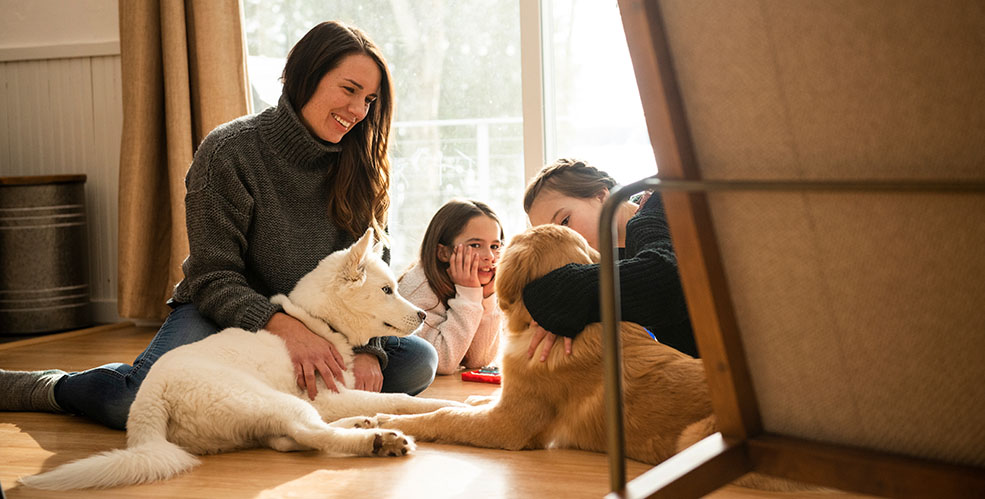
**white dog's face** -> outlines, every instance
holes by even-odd
[[[382,258],[383,244],[372,244],[374,232],[370,229],[348,249],[334,253],[324,258],[314,270],[301,279],[290,295],[291,301],[307,310],[310,314],[327,322],[336,330],[346,335],[351,345],[365,345],[371,338],[378,336],[407,336],[416,331],[424,321],[425,313],[398,294],[396,280],[390,268]]]

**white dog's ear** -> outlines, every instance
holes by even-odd
[[[382,257],[383,254],[386,247],[386,245],[382,242],[384,241],[378,241],[374,244],[373,249],[373,253],[374,253],[378,256]]]
[[[348,281],[361,281],[365,276],[364,259],[368,251],[373,240],[373,231],[370,227],[351,247],[341,270],[342,278]]]

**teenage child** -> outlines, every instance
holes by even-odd
[[[662,343],[694,357],[699,357],[678,271],[676,258],[660,194],[642,197],[637,203],[625,201],[618,208],[615,226],[620,250],[619,279],[622,301],[621,319],[643,325]],[[532,225],[552,224],[565,225],[581,234],[593,248],[598,249],[598,222],[603,205],[616,183],[608,174],[583,161],[562,158],[542,169],[527,186],[524,198],[524,208]],[[571,338],[576,337],[586,325],[600,320],[598,290],[599,264],[569,264],[553,271],[525,286],[523,293],[524,304],[537,325],[528,350],[528,357],[533,357],[539,346],[541,362],[545,360],[557,336],[565,337],[564,351],[571,353]]]
[[[427,316],[421,329],[415,334],[431,343],[438,352],[437,374],[454,374],[461,366],[476,368],[490,364],[495,358],[498,350],[501,313],[497,305],[494,290],[496,267],[504,237],[503,230],[498,218],[488,205],[477,201],[456,199],[446,203],[435,213],[424,235],[419,258],[399,279],[399,293],[425,311]]]

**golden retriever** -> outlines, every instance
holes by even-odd
[[[522,301],[522,290],[526,284],[568,263],[591,263],[599,261],[598,254],[579,234],[563,226],[545,225],[532,228],[514,237],[503,253],[497,273],[496,289],[500,306],[507,320],[502,355],[502,391],[499,397],[491,397],[472,407],[447,407],[431,413],[414,415],[377,415],[362,424],[400,430],[423,441],[438,441],[512,450],[556,447],[606,452],[600,323],[590,324],[574,339],[571,355],[566,355],[562,348],[553,348],[545,362],[527,355],[533,332],[530,316]],[[690,444],[713,432],[712,408],[701,361],[654,341],[640,325],[624,322],[620,324],[624,359],[623,381],[627,457],[655,465],[681,450],[677,442],[686,428],[703,433],[688,435],[680,442]]]

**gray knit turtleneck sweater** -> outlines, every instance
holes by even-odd
[[[289,292],[300,278],[313,269],[325,255],[349,247],[355,239],[329,217],[327,205],[334,170],[337,166],[340,146],[317,141],[304,127],[286,97],[282,97],[276,107],[220,125],[208,135],[197,150],[185,181],[187,193],[185,198],[190,254],[183,264],[184,279],[175,287],[171,302],[194,303],[202,314],[212,319],[221,327],[237,327],[252,331],[260,329],[279,308],[268,301],[271,295]],[[381,364],[385,367],[386,360],[377,340],[369,350],[381,357]]]

